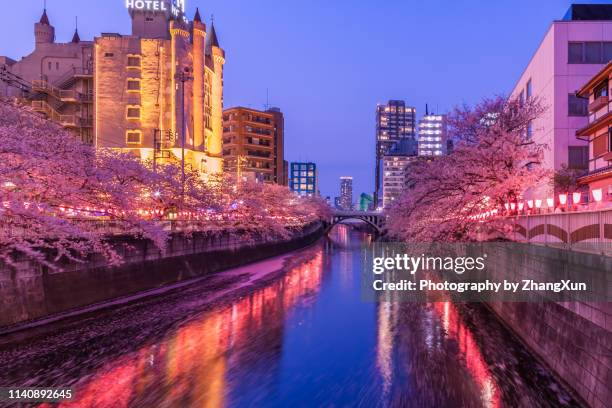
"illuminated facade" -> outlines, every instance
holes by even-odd
[[[447,154],[447,144],[448,140],[447,133],[447,123],[445,115],[426,114],[419,120],[418,154],[421,156],[438,156]]]
[[[91,41],[81,41],[76,31],[71,43],[55,43],[55,29],[50,23],[46,11],[35,26],[36,47],[34,52],[18,62],[5,60],[4,93],[31,98],[34,109],[80,134],[83,140],[101,148],[111,148],[132,152],[144,160],[153,160],[157,163],[181,160],[184,154],[186,167],[211,173],[221,172],[223,168],[222,150],[223,70],[225,51],[220,48],[214,25],[208,32],[197,11],[192,23],[184,16],[184,0],[159,0],[155,1],[127,0],[126,4],[132,21],[132,35],[105,33]],[[31,86],[26,92],[15,84],[20,81]]]
[[[341,209],[346,210],[353,210],[353,178],[348,176],[340,177],[340,191],[339,204]]]
[[[313,196],[318,194],[318,177],[316,164],[311,162],[296,162],[291,163],[290,178],[289,184],[291,191],[301,196]]]
[[[413,140],[407,139],[397,143],[383,157],[383,207],[388,208],[402,194],[405,189],[406,179],[406,167],[417,155],[417,142]]]
[[[588,125],[578,130],[576,134],[579,139],[589,142],[589,171],[586,175],[579,179],[579,183],[589,185],[590,195],[594,201],[602,201],[609,205],[612,201],[612,114],[612,102],[610,98],[610,87],[612,83],[612,61],[608,64],[578,91],[578,95],[588,101]]]
[[[259,111],[254,109],[239,107],[225,109],[223,116],[223,155],[226,171],[233,173],[243,178],[252,179],[263,182],[287,185],[284,156],[284,116],[278,108],[272,108],[266,111]]]
[[[407,106],[405,102],[400,100],[390,100],[386,105],[378,105],[376,111],[376,153],[375,176],[375,186],[374,199],[375,205],[379,205],[382,198],[380,192],[382,185],[383,156],[398,142],[402,140],[415,140],[416,108]]]

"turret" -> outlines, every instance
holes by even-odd
[[[222,120],[223,114],[223,68],[225,61],[225,52],[220,47],[214,24],[215,23],[211,23],[211,29],[207,43],[206,53],[212,60],[214,68],[214,72],[212,84],[212,99],[211,103],[212,111],[211,119],[212,135],[207,141],[208,167],[210,173],[218,173],[223,171],[222,152],[222,142],[223,124]]]
[[[204,130],[204,103],[205,55],[206,33],[206,26],[201,20],[199,9],[197,9],[192,23],[193,53],[193,103],[194,125],[194,141],[193,145],[196,150],[202,150],[205,148],[204,143],[205,139]]]
[[[45,8],[39,22],[35,24],[35,43],[37,47],[40,44],[45,44],[54,43],[55,37],[55,31],[54,27],[50,24],[49,19],[47,15],[46,9]]]

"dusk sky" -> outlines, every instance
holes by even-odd
[[[481,97],[509,93],[553,19],[561,19],[571,2],[565,0],[462,1],[352,0],[321,1],[239,0],[187,0],[188,16],[192,17],[197,5],[208,23],[213,13],[221,45],[226,50],[225,107],[240,105],[261,109],[266,102],[266,88],[271,106],[279,106],[285,115],[285,152],[287,161],[314,161],[318,164],[321,194],[332,196],[339,195],[339,176],[354,176],[354,197],[373,190],[375,105],[390,99],[403,99],[417,108],[418,117],[424,113],[425,103],[441,114],[458,104],[477,102]],[[70,41],[78,15],[80,38],[89,40],[103,32],[130,33],[130,21],[123,0],[47,0],[50,22],[56,27],[57,41]],[[33,50],[33,25],[42,12],[43,0],[27,0],[5,4],[5,17],[0,28],[0,54],[19,59]]]

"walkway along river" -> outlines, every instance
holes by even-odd
[[[307,248],[264,261],[220,273],[170,293],[56,323],[50,332],[20,340],[0,339],[0,386],[73,386],[76,399],[60,406],[83,407],[151,407],[238,406],[275,407],[320,406],[483,407],[522,406],[578,406],[569,394],[482,306],[465,307],[448,303],[425,304],[403,303],[365,303],[360,298],[361,245],[370,242],[371,236],[339,224],[328,237]]]

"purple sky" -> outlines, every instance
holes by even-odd
[[[471,0],[455,1],[359,0],[311,1],[249,0],[186,0],[190,17],[198,5],[207,21],[213,13],[221,45],[226,50],[225,107],[238,105],[263,108],[268,88],[270,104],[281,108],[286,118],[286,158],[290,161],[314,161],[318,164],[322,195],[339,195],[339,177],[346,174],[354,177],[354,196],[373,190],[374,112],[376,104],[391,99],[406,99],[422,115],[426,103],[441,113],[462,102],[473,103],[485,96],[509,92],[548,28],[551,21],[563,17],[571,1],[563,0]],[[73,33],[75,16],[79,17],[79,31],[82,39],[90,39],[102,32],[130,33],[130,21],[123,0],[47,0],[48,16],[55,27],[58,41],[69,41]],[[33,24],[41,15],[43,0],[28,0],[4,5],[5,17],[0,27],[0,54],[19,59],[33,49]]]

